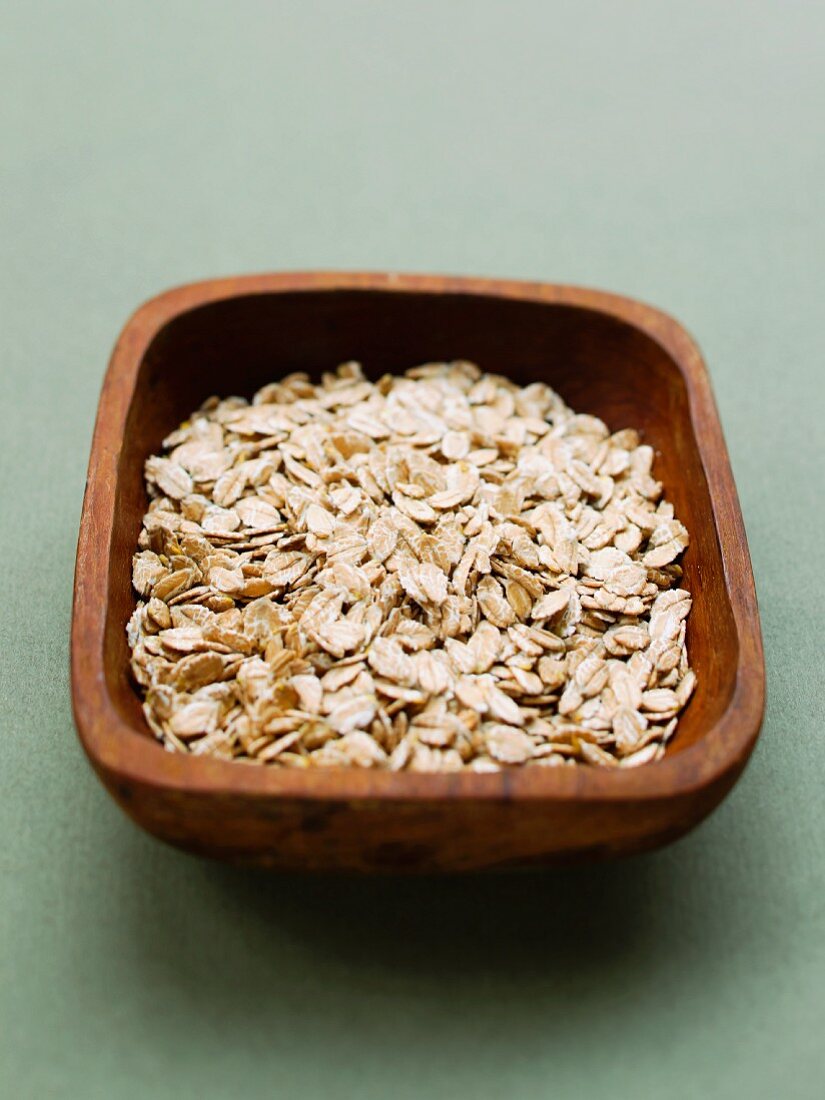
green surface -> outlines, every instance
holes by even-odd
[[[825,773],[822,676],[822,355],[825,14],[817,3],[483,3],[10,3],[0,8],[0,397],[3,413],[0,602],[0,1095],[11,1098],[412,1097],[819,1098],[825,1087]],[[113,339],[135,304],[169,285],[216,274],[320,266],[487,274],[590,284],[647,299],[678,316],[698,338],[709,361],[748,528],[761,605],[769,675],[769,711],[757,753],[739,786],[711,820],[674,848],[620,865],[511,879],[365,882],[258,876],[197,861],[153,843],[124,819],[90,772],[73,735],[67,683],[67,641],[76,532],[98,388]]]

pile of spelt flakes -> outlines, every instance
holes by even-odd
[[[685,620],[692,603],[676,563],[689,538],[651,472],[654,453],[632,429],[611,433],[600,419],[575,413],[542,382],[522,388],[466,362],[428,364],[370,383],[356,363],[345,363],[315,386],[303,373],[266,386],[252,400],[213,398],[164,441],[164,454],[145,463],[151,501],[134,559],[133,582],[140,600],[127,628],[133,667],[150,727],[169,750],[283,767],[357,766],[419,771],[493,771],[507,765],[634,767],[659,758],[695,685],[685,649]]]

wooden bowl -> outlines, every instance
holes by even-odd
[[[130,816],[151,833],[182,848],[211,856],[293,869],[463,871],[617,855],[655,847],[684,834],[716,806],[738,778],[758,735],[764,704],[764,664],[753,578],[737,495],[705,365],[696,346],[677,322],[649,306],[604,293],[561,286],[475,279],[310,272],[213,280],[172,290],[143,305],[127,324],[115,348],[102,390],[92,446],[77,556],[71,646],[73,712],[85,751],[109,791]],[[130,564],[146,503],[142,465],[166,434],[212,393],[251,393],[262,384],[292,370],[320,371],[349,358],[361,359],[370,374],[401,370],[424,361],[467,358],[522,383],[546,380],[577,410],[601,416],[613,430],[637,426],[658,453],[655,470],[692,537],[684,562],[686,585],[694,596],[687,643],[699,684],[664,760],[634,769],[516,769],[494,774],[415,774],[346,770],[292,771],[167,753],[149,733],[130,675],[125,626],[134,604]]]

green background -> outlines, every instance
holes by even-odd
[[[823,617],[822,494],[825,20],[821,3],[790,2],[308,2],[7,3],[0,8],[0,362],[2,417],[0,780],[0,1094],[10,1098],[410,1097],[819,1098],[825,1089],[825,775],[820,636]],[[767,653],[770,702],[758,752],[738,787],[708,823],[669,850],[616,865],[510,878],[366,881],[264,876],[198,861],[153,843],[122,816],[91,774],[73,734],[67,682],[68,637],[75,542],[94,412],[107,355],[123,322],[138,302],[172,284],[219,274],[316,266],[487,274],[594,285],[646,299],[677,315],[699,339],[709,362],[750,537]]]

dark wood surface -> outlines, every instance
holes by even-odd
[[[214,280],[169,291],[141,307],[126,325],[112,356],[102,391],[92,447],[77,555],[71,645],[73,709],[81,741],[92,764],[116,800],[144,828],[169,842],[199,853],[287,868],[379,870],[463,871],[617,855],[655,846],[682,835],[715,807],[741,773],[758,735],[764,704],[764,662],[753,578],[736,490],[704,363],[695,344],[676,321],[649,306],[613,295],[562,286],[462,278],[305,272]],[[663,761],[634,770],[516,769],[490,775],[469,773],[425,775],[351,770],[284,771],[164,752],[147,729],[129,673],[124,627],[133,607],[131,560],[146,503],[142,463],[175,425],[212,393],[250,395],[258,386],[291,370],[321,371],[344,359],[358,358],[371,375],[404,369],[424,360],[466,357],[522,383],[546,380],[577,410],[601,416],[611,428],[638,427],[657,452],[656,472],[692,537],[684,561],[685,583],[695,597],[688,630],[689,653],[699,684]]]

